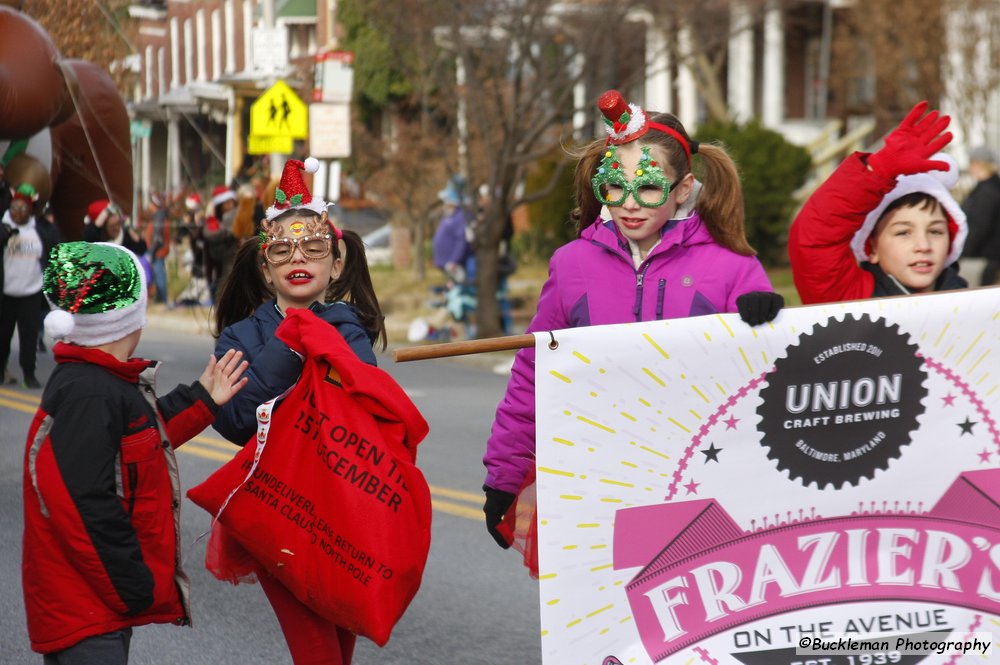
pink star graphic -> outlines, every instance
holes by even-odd
[[[978,455],[982,463],[989,463],[991,454],[988,450],[984,450],[980,453]]]
[[[692,480],[684,486],[687,490],[687,494],[696,494],[697,489],[700,484]]]
[[[736,429],[736,424],[740,421],[734,416],[729,416],[731,417],[723,421],[727,425],[726,429],[728,430],[732,429]]]
[[[948,395],[942,398],[944,406],[953,406],[956,396],[949,393]]]

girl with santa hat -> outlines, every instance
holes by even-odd
[[[232,271],[222,287],[216,305],[217,357],[232,349],[241,350],[250,364],[246,374],[248,382],[238,402],[231,402],[218,412],[214,427],[229,440],[242,447],[257,431],[256,407],[281,394],[297,381],[304,361],[274,334],[290,308],[307,308],[336,328],[360,359],[375,366],[374,343],[386,344],[384,320],[371,280],[361,238],[355,232],[339,230],[328,216],[326,201],[311,195],[299,171],[316,172],[317,160],[310,158],[303,162],[292,159],[286,163],[274,203],[266,210],[260,235],[249,238],[239,248]],[[262,565],[252,568],[276,614],[295,664],[317,663],[350,664],[356,636],[347,629],[333,624],[302,603]],[[236,561],[223,561],[213,572],[229,567],[224,577],[241,564]],[[210,541],[209,556],[225,556],[215,551]]]

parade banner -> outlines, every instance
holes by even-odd
[[[555,331],[556,350],[547,334],[536,336],[537,480],[542,648],[544,665],[681,664],[706,663],[756,665],[988,662],[987,651],[938,649],[928,639],[969,642],[1000,633],[1000,441],[996,420],[1000,402],[1000,289],[981,290],[785,309],[773,323],[753,328],[728,315]]]

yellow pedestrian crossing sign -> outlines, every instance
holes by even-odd
[[[308,107],[287,84],[280,80],[267,90],[250,106],[250,136],[255,137],[277,137],[291,139],[304,139],[308,137]]]

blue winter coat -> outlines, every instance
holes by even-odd
[[[229,441],[242,446],[256,434],[256,410],[258,406],[281,394],[298,380],[302,366],[302,360],[274,335],[283,318],[274,299],[259,306],[251,316],[224,329],[217,340],[215,354],[218,359],[230,349],[240,350],[250,364],[244,375],[249,379],[247,385],[229,402],[219,409],[213,427]],[[362,326],[353,306],[342,301],[328,305],[314,307],[323,309],[316,314],[334,326],[361,360],[373,366],[377,364],[370,337]]]

